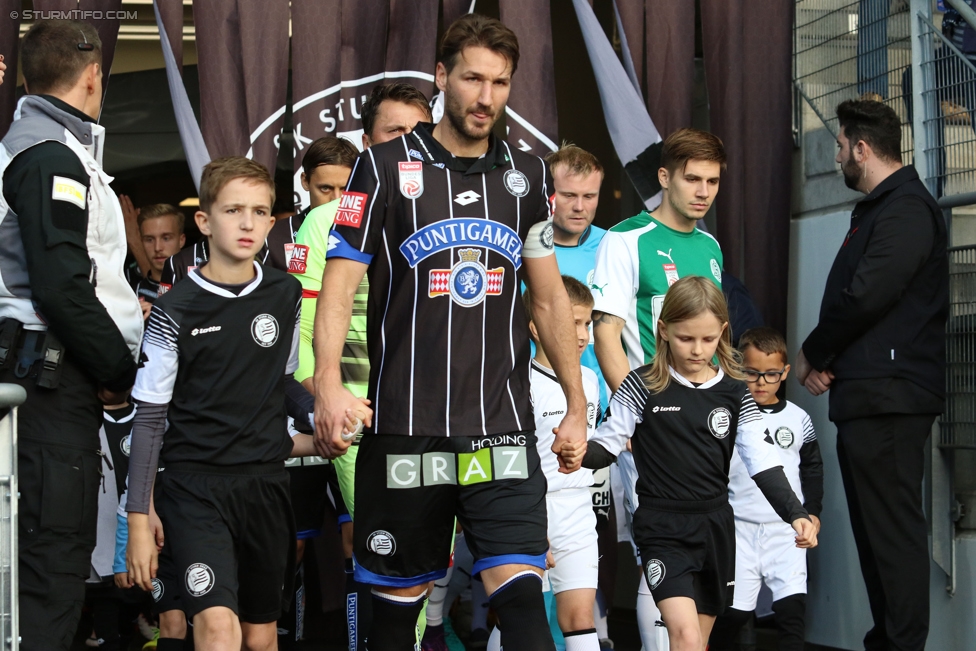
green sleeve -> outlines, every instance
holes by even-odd
[[[317,301],[317,296],[321,286],[329,235],[338,205],[337,200],[311,210],[295,236],[296,247],[304,247],[302,251],[305,257],[304,273],[292,273],[301,282],[303,289],[302,312],[300,325],[299,366],[294,377],[301,382],[314,375],[314,360],[313,343],[314,319]]]

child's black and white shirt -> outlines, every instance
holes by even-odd
[[[775,502],[783,509],[782,519],[805,516],[781,472],[766,473],[782,465],[774,443],[766,438],[762,416],[744,382],[729,378],[720,368],[715,378],[696,386],[670,368],[671,381],[664,391],[653,395],[648,391],[641,376],[646,366],[631,372],[611,398],[608,417],[589,444],[591,450],[596,442],[614,457],[626,448],[627,440],[632,438],[632,447],[638,475],[637,490],[641,506],[664,510],[684,510],[696,503],[727,499],[729,471],[733,450],[737,449],[751,477],[765,472],[772,480],[765,486],[775,491]]]
[[[254,263],[256,277],[237,294],[206,279],[198,269],[191,270],[186,281],[160,297],[152,307],[143,344],[141,362],[132,395],[139,401],[168,406],[168,423],[161,458],[164,463],[193,462],[222,466],[283,461],[291,452],[292,442],[286,428],[284,377],[294,372],[298,364],[298,320],[300,316],[301,286],[295,279],[282,272]]]
[[[822,508],[823,482],[823,465],[815,430],[811,418],[803,409],[788,401],[784,400],[772,405],[759,406],[765,426],[765,438],[774,443],[786,476],[792,488],[810,514],[819,516]],[[732,457],[729,476],[729,500],[736,518],[757,524],[779,522],[779,518],[751,477],[737,450]]]

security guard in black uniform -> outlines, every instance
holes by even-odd
[[[101,43],[93,26],[76,21],[39,21],[24,35],[21,60],[28,94],[19,103],[15,119],[0,148],[0,382],[14,382],[27,389],[28,401],[20,408],[18,474],[21,494],[19,512],[20,627],[23,651],[68,650],[78,624],[96,536],[97,494],[102,466],[98,434],[103,404],[121,403],[133,383],[142,328],[141,310],[122,272],[126,248],[122,211],[101,165],[105,129],[95,123],[102,100]]]

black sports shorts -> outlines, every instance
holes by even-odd
[[[468,437],[416,437],[369,434],[363,437],[357,459],[356,474],[357,507],[354,534],[355,578],[362,583],[406,588],[444,577],[449,563],[456,516],[475,561],[472,574],[503,564],[528,564],[544,569],[547,546],[546,479],[540,467],[534,431],[503,435]]]
[[[327,508],[333,508],[340,525],[351,520],[340,492],[335,466],[328,461],[318,457],[302,457],[290,459],[285,464],[290,477],[290,487],[291,501],[298,539],[302,540],[314,538],[321,535],[321,529]]]
[[[178,606],[191,622],[196,614],[210,607],[223,606],[232,609],[244,623],[269,623],[278,619],[290,596],[295,552],[295,529],[289,497],[289,477],[281,463],[226,467],[184,463],[168,463],[165,471],[157,475],[154,497],[155,507],[164,527],[168,556],[162,576],[162,599],[179,594]]]
[[[640,553],[644,574],[656,602],[678,596],[693,598],[699,613],[709,615],[720,615],[732,604],[735,574],[735,538],[733,512],[727,500],[716,500],[716,507],[704,512],[678,512],[658,510],[640,504],[634,516],[634,537]]]

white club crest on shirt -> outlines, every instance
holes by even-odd
[[[719,407],[713,410],[708,417],[708,425],[709,429],[714,436],[719,439],[723,439],[728,436],[731,425],[731,414],[727,409]]]
[[[271,347],[276,343],[279,333],[279,326],[274,316],[265,313],[255,317],[251,325],[251,334],[257,344],[263,347]]]
[[[722,271],[716,259],[710,259],[710,268],[713,275],[717,282],[722,283]]]
[[[152,590],[151,594],[154,601],[158,603],[162,597],[164,593],[164,586],[161,580],[157,578],[153,578],[151,581]]]
[[[788,427],[782,426],[777,429],[774,435],[774,439],[779,446],[784,449],[787,449],[791,447],[795,440],[795,436],[792,430]]]
[[[128,457],[130,456],[131,442],[131,433],[121,439],[119,445],[120,449],[124,456]]]
[[[503,182],[507,191],[514,196],[520,198],[527,196],[530,186],[528,179],[522,172],[516,169],[511,169],[506,171],[503,177]]]

